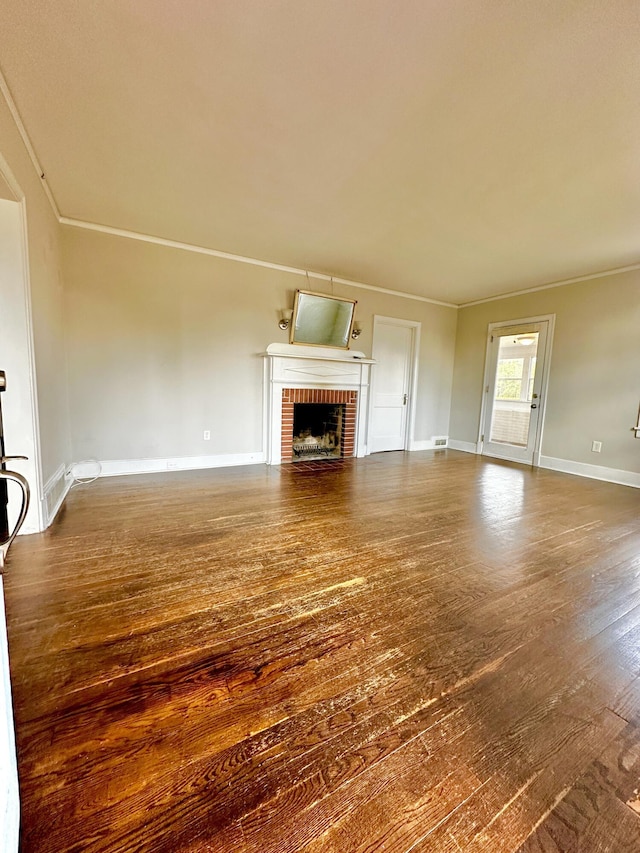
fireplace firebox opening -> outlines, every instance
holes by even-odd
[[[295,403],[294,408],[293,433],[292,449],[293,453],[292,462],[315,459],[338,458],[342,457],[342,436],[345,404],[307,403]]]

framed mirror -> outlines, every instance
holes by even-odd
[[[306,291],[297,290],[295,297],[293,315],[290,330],[290,343],[332,347],[344,349],[348,349],[350,341],[357,301],[333,297]]]

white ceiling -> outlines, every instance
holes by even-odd
[[[640,3],[634,0],[143,0],[2,0],[0,7],[0,65],[62,215],[458,303],[640,262]]]

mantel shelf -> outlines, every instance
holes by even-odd
[[[266,351],[263,355],[267,357],[277,357],[331,361],[366,364],[376,364],[375,359],[367,358],[364,352],[353,350],[337,350],[327,347],[272,343],[268,346]]]

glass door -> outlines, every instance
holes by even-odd
[[[485,390],[486,398],[482,440],[483,454],[531,464],[537,447],[542,421],[542,379],[548,329],[548,321],[495,328],[491,335],[489,351],[489,380]]]

